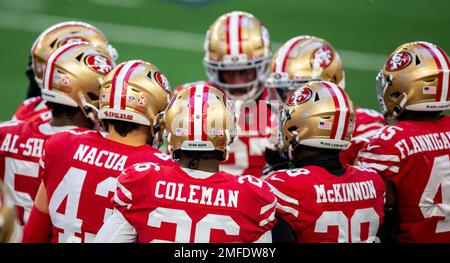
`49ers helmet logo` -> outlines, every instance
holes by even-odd
[[[298,105],[303,103],[307,101],[311,98],[313,93],[311,89],[307,87],[303,87],[295,92],[289,99],[287,103],[289,105]]]
[[[332,62],[334,58],[334,54],[330,47],[326,45],[316,49],[313,53],[311,59],[311,63],[313,68],[320,68],[322,69],[328,67]]]
[[[160,71],[156,72],[154,76],[159,85],[165,89],[169,94],[171,90],[169,83],[167,79]]]
[[[108,74],[113,68],[112,63],[109,59],[101,55],[97,54],[91,54],[93,55],[89,55],[85,58],[85,62],[88,67],[97,72],[104,75]]]
[[[397,71],[402,69],[406,67],[410,64],[412,60],[412,55],[407,52],[402,51],[397,53],[396,53],[391,56],[386,63],[385,68],[388,71]]]

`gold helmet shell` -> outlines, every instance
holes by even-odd
[[[441,111],[450,109],[450,96],[449,92],[450,80],[450,60],[448,56],[440,47],[428,42],[413,42],[400,45],[390,56],[386,63],[377,76],[377,85],[378,99],[383,113],[388,116],[392,117],[396,117],[402,114],[405,110],[416,111]]]
[[[164,122],[166,130],[168,134],[168,149],[173,154],[176,150],[197,151],[212,151],[217,150],[223,153],[223,160],[228,159],[229,146],[236,136],[236,121],[232,104],[223,92],[206,83],[195,83],[182,89],[173,97],[166,110]]]
[[[76,42],[67,44],[60,47],[48,58],[44,75],[44,85],[42,91],[42,97],[46,100],[55,103],[73,107],[80,107],[84,114],[95,122],[98,109],[100,87],[103,77],[113,69],[114,65],[108,53],[102,49],[98,49],[86,42]]]
[[[99,119],[110,119],[130,122],[153,127],[159,113],[163,112],[167,106],[170,94],[170,86],[165,76],[151,63],[140,60],[130,60],[120,64],[104,78],[101,90],[100,101]]]
[[[75,21],[66,21],[54,25],[48,28],[40,34],[34,43],[31,50],[32,64],[32,68],[34,73],[35,79],[42,89],[43,84],[42,81],[45,69],[45,65],[47,60],[53,51],[65,44],[77,42],[87,42],[99,49],[104,49],[115,62],[118,56],[116,49],[109,44],[107,39],[103,33],[97,28],[87,23]]]
[[[282,151],[288,153],[292,160],[292,153],[298,145],[303,145],[320,148],[342,150],[347,148],[350,142],[355,120],[355,116],[352,102],[344,90],[334,83],[322,81],[313,81],[305,84],[296,90],[294,94],[287,100],[285,107],[282,112],[280,128]]]
[[[206,34],[204,45],[205,56],[203,61],[208,78],[215,86],[223,88],[227,95],[232,98],[237,99],[229,91],[229,89],[238,88],[248,88],[248,94],[244,97],[238,97],[241,99],[256,98],[261,94],[262,90],[259,83],[263,83],[268,71],[268,64],[271,58],[270,39],[268,31],[264,25],[256,17],[249,13],[240,11],[233,11],[220,16],[210,27]],[[250,82],[239,84],[226,83],[220,79],[219,71],[245,70],[246,69],[256,69],[256,78]]]
[[[271,70],[265,84],[269,88],[289,89],[294,90],[305,83],[311,81],[319,80],[332,82],[344,88],[345,84],[345,77],[342,60],[339,54],[333,46],[325,40],[317,37],[304,35],[292,38],[280,47],[276,52],[271,61]]]

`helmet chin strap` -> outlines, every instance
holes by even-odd
[[[102,128],[101,124],[99,120],[96,116],[98,116],[98,111],[97,107],[90,103],[88,103],[83,95],[80,95],[79,97],[82,105],[83,111],[84,112],[86,117],[90,119],[94,124],[93,130],[99,130]],[[86,110],[87,108],[88,110],[88,111]],[[96,114],[93,113],[95,112]]]

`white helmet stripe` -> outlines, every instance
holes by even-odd
[[[230,14],[229,30],[229,34],[230,38],[229,40],[230,50],[230,55],[235,56],[239,55],[240,44],[239,33],[239,26],[240,28],[239,21],[239,14],[235,12],[234,12]]]
[[[86,45],[86,42],[78,42],[76,43],[72,43],[64,45],[59,48],[53,52],[50,56],[47,61],[46,66],[44,77],[44,82],[43,89],[51,90],[52,83],[53,79],[54,63],[59,57],[72,48],[76,46],[85,45]]]
[[[292,48],[298,44],[298,42],[304,38],[303,36],[299,36],[291,39],[287,42],[281,47],[276,60],[275,65],[276,63],[275,72],[278,73],[282,73],[283,71],[283,66],[286,60],[289,53],[292,49]]]
[[[195,92],[194,97],[195,95],[194,104],[194,117],[193,115],[194,121],[194,140],[197,141],[202,141],[202,128],[203,130],[202,124],[203,98],[203,93],[204,85],[205,84],[201,83],[196,85]]]
[[[125,77],[128,72],[133,65],[137,62],[140,62],[136,60],[132,60],[127,62],[126,63],[120,70],[114,84],[115,85],[114,94],[114,101],[113,108],[116,109],[121,109],[121,101],[123,90],[126,86],[124,82],[125,82]]]
[[[339,116],[335,139],[344,139],[345,135],[344,132],[346,123],[346,119],[347,117],[350,113],[350,109],[347,107],[346,98],[341,89],[334,84],[330,83],[329,84],[328,86],[332,89],[336,96],[338,103],[339,104],[334,106],[336,106],[336,110],[340,112]],[[330,93],[333,97],[333,94],[330,89]]]
[[[430,43],[426,42],[420,42],[420,44],[421,44],[427,47],[427,48],[435,59],[438,65],[438,68],[440,65],[440,69],[442,72],[442,79],[441,92],[440,99],[439,97],[440,102],[446,102],[447,100],[448,92],[450,81],[450,74],[449,70],[450,66],[445,58],[445,56],[437,47]]]

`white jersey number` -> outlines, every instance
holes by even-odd
[[[26,161],[8,157],[6,157],[5,160],[4,183],[5,185],[12,194],[12,198],[15,205],[24,208],[24,214],[23,219],[26,224],[34,201],[29,193],[23,192],[17,190],[15,185],[16,179],[16,175],[26,176],[33,178],[38,178],[39,170],[39,164],[36,162]]]
[[[341,211],[324,211],[321,215],[316,222],[315,229],[315,233],[328,233],[328,226],[337,226],[339,234],[338,235],[338,243],[346,243],[351,242],[355,243],[360,242],[379,242],[379,240],[376,236],[378,230],[379,224],[379,216],[373,208],[366,208],[364,209],[357,209],[351,217],[350,222],[345,214]],[[367,240],[361,240],[361,223],[369,223],[368,238]],[[349,232],[352,235],[349,238]]]
[[[176,231],[174,240],[165,240],[155,239],[150,242],[160,242],[168,243],[166,242],[189,243],[191,239],[192,218],[183,210],[160,207],[149,213],[148,225],[152,227],[160,228],[162,222],[176,224]],[[229,216],[213,214],[208,214],[195,224],[194,243],[206,243],[210,242],[211,229],[219,229],[225,231],[226,234],[235,236],[239,234],[240,228],[238,224]]]
[[[442,220],[438,221],[435,232],[438,233],[446,232],[450,231],[450,160],[449,155],[442,155],[444,156],[435,157],[430,175],[429,180],[420,199],[419,206],[423,215],[426,218],[437,217],[444,217]],[[434,199],[440,187],[441,189],[442,203],[435,204]]]
[[[80,234],[83,221],[77,217],[79,204],[83,185],[87,175],[87,171],[80,169],[71,167],[66,174],[55,190],[49,201],[49,213],[54,226],[63,230],[64,231],[58,235],[58,243],[81,243],[81,238],[75,235],[76,233]],[[115,191],[117,179],[112,177],[108,177],[97,185],[95,194],[107,198],[109,193]],[[96,234],[94,233],[85,233],[85,242],[93,242]],[[66,204],[64,212],[60,213],[58,209],[64,201],[66,199]],[[104,220],[112,213],[111,209],[105,209]]]

